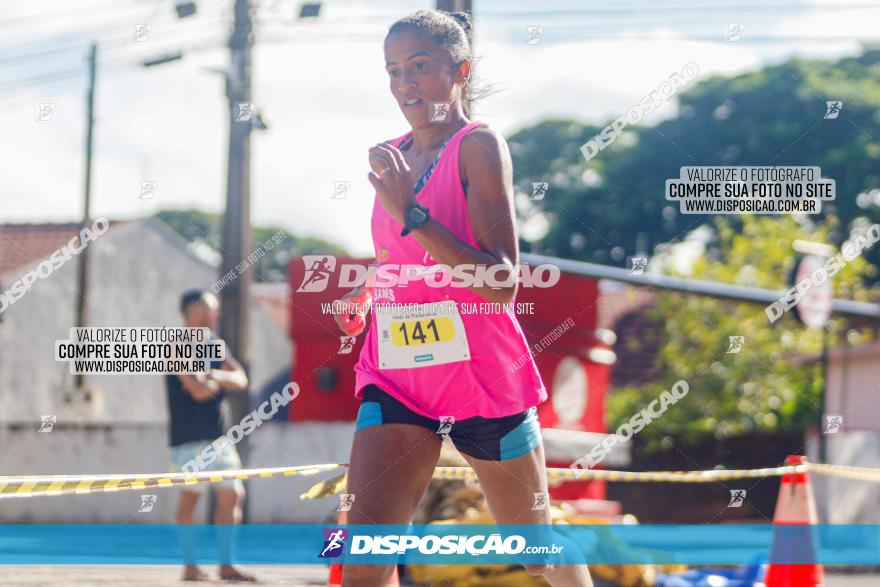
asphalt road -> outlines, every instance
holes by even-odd
[[[179,567],[152,565],[133,566],[1,566],[0,571],[3,576],[0,583],[6,587],[66,586],[85,587],[95,586],[100,587],[151,587],[177,585],[185,585],[180,580],[180,571]],[[259,578],[263,585],[283,585],[295,587],[326,585],[327,567],[299,565],[295,566],[250,566],[245,569]],[[877,587],[880,583],[880,574],[865,574],[855,575],[826,570],[826,587]],[[227,583],[215,580],[202,585],[218,585]],[[205,568],[207,572],[214,573],[215,569]]]

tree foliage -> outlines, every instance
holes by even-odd
[[[687,396],[670,408],[672,416],[659,418],[650,425],[654,433],[696,437],[710,433],[721,439],[754,431],[799,430],[820,424],[823,377],[821,366],[822,330],[810,330],[796,321],[791,310],[771,326],[762,306],[666,292],[658,295],[656,306],[649,314],[662,340],[657,360],[661,375],[657,381],[643,387],[618,389],[608,399],[609,420],[615,428],[681,378],[691,386]],[[743,217],[740,224],[723,219],[714,222],[715,242],[693,263],[693,278],[778,290],[786,289],[797,256],[790,244],[797,239],[826,243],[837,222],[833,216],[818,226],[788,217]],[[835,296],[866,301],[878,293],[865,287],[866,276],[875,270],[862,256],[849,261],[833,278]],[[855,345],[868,339],[870,331],[840,317],[829,322],[829,342],[832,346],[843,340]],[[729,353],[731,335],[745,337],[739,353]],[[664,265],[663,255],[657,261]]]
[[[578,148],[602,129],[566,120],[548,120],[509,137],[514,164],[518,211],[523,228],[544,225],[547,234],[521,242],[522,250],[607,264],[624,265],[627,256],[642,253],[653,254],[652,265],[666,273],[674,273],[666,244],[680,242],[700,226],[710,227],[712,236],[694,264],[690,277],[778,290],[785,290],[796,257],[791,243],[798,238],[840,246],[855,231],[880,221],[880,49],[865,49],[861,55],[832,62],[796,59],[732,77],[716,76],[699,80],[678,97],[677,116],[650,126],[629,127],[616,141],[588,162]],[[616,389],[608,398],[609,423],[612,431],[679,379],[689,381],[690,394],[670,408],[675,415],[655,420],[644,434],[655,443],[665,434],[727,437],[752,431],[799,430],[819,424],[822,375],[818,360],[822,347],[822,333],[806,329],[788,314],[771,327],[762,307],[663,292],[651,314],[655,327],[644,332],[640,340],[620,341],[630,347],[646,343],[651,336],[659,337],[660,380],[640,388]],[[665,180],[679,176],[682,165],[821,166],[822,177],[836,180],[837,201],[824,204],[822,214],[812,217],[683,215],[664,196]],[[876,282],[880,245],[875,245],[833,277],[836,297],[871,300],[870,284]],[[836,318],[829,327],[831,345],[864,341],[868,331]],[[824,120],[827,100],[844,102],[839,118]],[[533,181],[550,183],[544,199],[531,199]],[[728,354],[729,336],[746,337],[740,354]]]
[[[254,280],[258,282],[283,282],[286,278],[288,262],[293,258],[308,254],[330,254],[344,257],[349,255],[343,247],[316,238],[295,236],[285,229],[275,226],[253,226],[250,251],[255,251],[266,244],[271,242],[273,235],[280,232],[283,239],[249,269],[254,272]],[[173,229],[190,243],[208,246],[219,253],[222,249],[221,244],[222,216],[193,209],[186,210],[165,210],[157,212],[155,216]]]
[[[822,176],[836,180],[837,200],[823,207],[823,218],[830,212],[840,220],[828,237],[837,246],[848,237],[848,229],[860,216],[877,223],[880,214],[880,49],[866,49],[861,55],[832,62],[795,59],[742,75],[699,79],[678,97],[678,115],[653,126],[630,127],[612,144],[588,162],[578,148],[602,129],[571,121],[549,120],[518,132],[509,138],[518,192],[531,195],[531,182],[548,181],[549,192],[541,201],[520,197],[517,205],[524,225],[543,215],[550,229],[544,238],[522,243],[523,249],[568,258],[623,265],[627,255],[651,252],[656,245],[682,239],[689,231],[713,218],[707,215],[683,215],[664,196],[665,180],[679,176],[682,165],[821,166]],[[824,120],[827,99],[844,102],[839,118]],[[871,251],[868,258],[878,263],[880,251]],[[621,116],[631,105],[622,105]]]

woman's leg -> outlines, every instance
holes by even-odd
[[[551,524],[547,508],[534,510],[535,494],[547,494],[547,486],[543,446],[539,445],[531,451],[514,459],[499,461],[478,459],[466,454],[463,455],[475,471],[495,521],[499,524]],[[554,587],[593,587],[586,564],[568,564],[564,565],[544,564],[523,565],[530,574],[541,575]],[[560,541],[569,542],[568,549],[576,546],[559,536]]]
[[[384,424],[360,429],[355,433],[349,467],[347,492],[355,495],[348,517],[348,524],[409,524],[430,482],[440,454],[441,440],[437,433],[424,427],[407,424]],[[384,585],[393,572],[393,565],[344,565],[343,584],[347,587],[367,587]]]

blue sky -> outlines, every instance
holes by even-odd
[[[85,55],[88,42],[97,37],[100,48],[92,214],[134,219],[164,208],[190,207],[219,212],[225,199],[227,135],[225,96],[220,70],[229,61],[223,44],[231,21],[232,0],[200,0],[198,16],[180,21],[173,12],[173,0],[5,0],[0,5],[0,119],[6,136],[0,145],[0,222],[71,221],[80,215],[83,178]],[[475,0],[477,74],[500,91],[479,104],[475,116],[507,134],[548,117],[567,117],[600,124],[618,116],[691,60],[700,66],[701,78],[740,73],[791,57],[829,58],[858,53],[859,40],[879,39],[880,6],[874,1],[701,2],[543,2]],[[280,225],[298,234],[338,241],[356,254],[370,254],[369,218],[373,194],[367,179],[367,149],[376,142],[401,135],[408,129],[388,91],[382,56],[383,33],[396,18],[433,3],[421,1],[363,2],[327,0],[318,19],[303,23],[292,18],[299,4],[288,0],[259,0],[253,99],[272,128],[253,135],[252,216],[254,223]],[[151,69],[138,62],[183,47],[185,59]],[[51,122],[35,121],[39,103],[56,104]],[[674,102],[651,114],[645,123],[651,125],[675,113]],[[346,199],[331,199],[336,181],[352,182]],[[142,181],[156,181],[157,191],[151,199],[139,198]],[[744,24],[741,40],[727,42],[728,23]],[[528,46],[526,28],[543,26],[541,42]],[[133,42],[136,23],[153,27],[144,42]]]

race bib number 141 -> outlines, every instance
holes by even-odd
[[[412,368],[470,360],[469,348],[463,324],[454,301],[422,304],[412,304],[400,309],[396,306],[393,311],[383,311],[380,306],[373,306],[378,329],[380,369]]]

